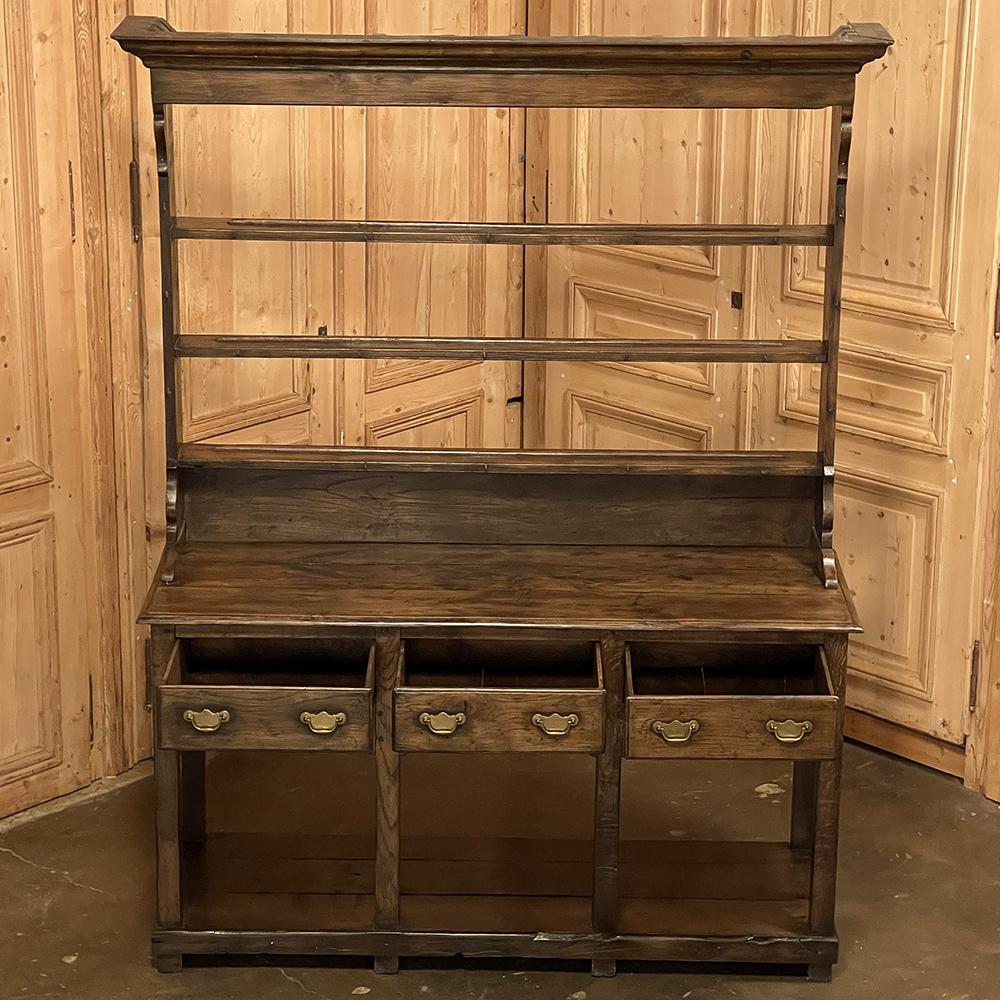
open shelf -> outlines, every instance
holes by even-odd
[[[844,591],[824,588],[817,577],[815,549],[745,547],[350,543],[332,544],[189,542],[178,550],[173,583],[154,585],[141,620],[142,624],[317,624],[396,627],[412,625],[517,626],[566,630],[793,630],[859,631]]]
[[[404,837],[400,845],[401,927],[418,931],[489,933],[590,933],[593,884],[593,843],[584,840],[513,838]],[[290,930],[364,930],[373,926],[374,845],[364,837],[212,834],[204,845],[188,845],[185,856],[187,902],[184,929],[262,930],[275,925]],[[683,935],[802,935],[808,933],[809,853],[781,843],[757,842],[622,841],[620,932]]]
[[[570,361],[687,361],[799,363],[816,364],[825,362],[828,353],[822,340],[709,340],[699,341],[639,340],[595,340],[543,338],[427,338],[235,335],[188,334],[175,337],[175,352],[178,357],[239,358],[254,357],[451,359],[487,360]]]

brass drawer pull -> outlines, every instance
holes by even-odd
[[[781,722],[771,719],[766,724],[767,731],[773,734],[778,741],[785,743],[796,743],[801,741],[813,730],[813,723],[808,720],[800,722],[789,719]]]
[[[651,730],[666,742],[687,742],[696,731],[700,730],[700,721],[693,719],[688,721],[674,720],[667,722],[656,720],[651,725]]]
[[[574,713],[563,715],[556,713],[545,715],[536,712],[531,719],[532,723],[547,735],[552,736],[565,736],[579,723],[579,716]]]
[[[318,734],[331,734],[340,726],[346,723],[347,717],[344,712],[331,713],[324,710],[319,712],[303,711],[298,718],[312,732]]]
[[[208,708],[204,708],[198,711],[190,709],[184,710],[183,719],[191,724],[193,728],[200,732],[209,733],[219,730],[223,724],[228,723],[231,717],[230,712],[224,708],[217,712]]]
[[[464,724],[466,720],[465,713],[460,712],[455,714],[444,712],[431,713],[423,712],[418,716],[418,721],[436,735],[448,736],[454,733],[458,727]]]

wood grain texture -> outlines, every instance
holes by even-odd
[[[808,546],[816,481],[800,477],[647,476],[619,478],[602,475],[530,476],[473,473],[285,471],[201,469],[184,471],[187,537],[193,541],[232,542],[422,542],[524,544]]]
[[[416,221],[223,218],[185,216],[174,219],[170,231],[175,240],[315,241],[377,243],[459,243],[525,245],[590,245],[633,246],[706,245],[831,246],[834,228],[829,225],[695,225],[522,223]]]
[[[592,925],[595,932],[613,935],[618,929],[619,894],[623,887],[619,883],[621,851],[620,828],[621,762],[624,750],[626,718],[625,699],[625,643],[617,637],[607,636],[601,639],[600,647],[605,686],[605,742],[603,752],[599,755],[595,772],[594,842],[593,855],[593,898]],[[591,968],[594,975],[609,976],[614,974],[615,968],[606,961]]]
[[[720,646],[718,652],[706,654],[707,646],[647,645],[627,649],[628,721],[628,756],[638,758],[691,759],[756,759],[823,760],[837,755],[840,742],[839,703],[819,648],[740,648]],[[789,720],[812,722],[812,730],[796,743],[781,742],[766,728],[768,722]],[[655,722],[697,721],[700,727],[685,741],[669,742],[652,729]],[[798,656],[803,659],[801,674],[795,670],[794,660]],[[768,665],[768,657],[774,657],[774,666]]]
[[[462,752],[560,752],[593,753],[600,751],[604,744],[604,692],[566,689],[528,689],[524,690],[398,687],[395,693],[395,748],[401,751]],[[425,713],[461,713],[466,720],[448,735],[433,734],[418,718]],[[577,716],[579,722],[564,735],[548,735],[531,721],[536,713],[547,715]]]
[[[449,956],[460,954],[467,958],[521,957],[593,960],[594,956],[619,960],[798,964],[835,962],[838,949],[836,936],[795,933],[737,935],[719,934],[621,934],[610,937],[589,933],[549,935],[535,932],[521,934],[481,933],[317,931],[163,931],[154,934],[154,941],[161,953],[188,954],[380,955]]]
[[[815,452],[728,451],[676,452],[594,450],[466,449],[374,448],[306,446],[185,444],[180,447],[179,468],[240,468],[266,470],[304,470],[328,467],[343,471],[502,472],[560,474],[644,475],[667,474],[737,476],[818,476],[822,474]]]
[[[825,643],[825,651],[836,692],[839,696],[838,709],[835,718],[835,754],[832,759],[820,762],[816,781],[815,834],[813,845],[813,870],[809,917],[811,930],[823,929],[832,933],[835,925],[836,891],[838,860],[840,792],[842,769],[844,697],[848,656],[848,638],[844,636],[830,636]]]
[[[707,361],[744,363],[824,363],[827,350],[821,341],[797,340],[775,341],[742,341],[708,340],[699,343],[657,340],[562,340],[558,339],[427,337],[414,338],[372,337],[218,335],[197,334],[178,336],[174,343],[179,357],[338,358],[372,358],[494,360],[644,361],[657,362]]]
[[[173,585],[154,584],[142,620],[146,624],[349,625],[354,627],[449,626],[519,626],[560,630],[589,629],[774,631],[857,631],[841,591],[818,587],[810,549],[601,546],[422,544],[246,544],[201,542],[188,544],[180,554]]]
[[[101,324],[102,235],[96,225],[100,163],[91,143],[101,126],[92,119],[92,57],[87,40],[79,37],[77,6],[50,0],[5,3],[0,18],[0,175],[3,179],[0,202],[0,285],[3,302],[0,332],[0,615],[5,627],[0,653],[0,674],[8,681],[0,708],[0,815],[4,817],[81,788],[100,775],[121,732],[115,589],[114,485],[109,479],[108,351],[93,331]]]
[[[112,37],[150,68],[190,64],[202,68],[243,66],[248,68],[314,66],[335,69],[353,66],[375,73],[390,69],[444,68],[471,69],[491,68],[535,72],[556,69],[583,77],[603,71],[689,66],[699,71],[727,68],[736,75],[757,75],[763,68],[774,71],[779,66],[811,65],[820,73],[835,68],[854,72],[883,53],[893,40],[880,24],[848,24],[826,37],[686,38],[584,38],[404,36],[355,36],[177,31],[162,17],[127,16],[115,30]]]
[[[189,750],[232,749],[328,751],[368,750],[371,744],[370,719],[371,689],[247,685],[215,686],[195,684],[160,686],[157,699],[160,745],[165,748]],[[199,711],[206,707],[216,711],[227,710],[231,718],[215,732],[205,733],[197,731],[183,717],[185,710]],[[314,734],[300,719],[301,712],[345,713],[347,720],[332,733]]]
[[[395,930],[399,925],[400,891],[400,832],[399,821],[400,793],[399,784],[400,776],[399,757],[393,746],[393,691],[401,668],[402,644],[398,631],[388,630],[379,633],[376,642],[375,734],[376,792],[375,904],[374,925],[377,930]],[[388,948],[380,950],[381,966],[375,971],[392,972],[398,964],[398,951]]]
[[[152,83],[155,98],[166,102],[511,106],[810,107],[846,102],[853,94],[854,76],[866,62],[881,56],[892,40],[879,25],[848,25],[826,38],[633,39],[376,37],[296,36],[176,32],[163,20],[126,18],[113,35],[117,41],[153,68]]]
[[[193,69],[156,69],[152,75],[153,98],[168,104],[346,105],[473,107],[543,107],[672,108],[818,108],[845,103],[854,98],[854,76],[843,73],[823,76],[766,74],[744,78],[735,86],[731,75],[703,76],[695,86],[687,73],[610,74],[591,78],[585,97],[565,73],[535,73],[518,78],[505,71],[470,73],[442,71],[418,73],[387,70],[374,77],[361,71],[268,70],[264,72],[225,68],[209,72]]]
[[[154,754],[154,766],[156,789],[156,911],[158,928],[175,928],[180,926],[182,913],[180,855],[181,818],[180,813],[180,753],[174,750],[155,749]]]
[[[799,695],[769,698],[757,696],[679,697],[630,697],[628,701],[628,756],[635,758],[694,759],[827,759],[835,755],[837,698]],[[768,720],[783,721],[788,719],[813,722],[813,730],[798,743],[781,743],[765,728]],[[701,728],[685,742],[673,743],[665,741],[650,728],[657,721],[679,720],[698,720]]]

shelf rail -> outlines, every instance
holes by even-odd
[[[174,342],[176,357],[225,358],[335,358],[435,360],[454,359],[478,361],[679,362],[785,363],[824,364],[827,359],[827,347],[823,340],[623,340],[619,339],[445,338],[351,337],[284,335],[279,336],[190,334],[178,336]]]
[[[541,224],[419,221],[351,221],[296,219],[236,219],[193,217],[178,217],[173,224],[172,234],[175,239],[376,243],[439,243],[521,245],[690,246],[832,246],[834,231],[831,225],[713,225]]]

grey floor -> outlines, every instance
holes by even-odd
[[[148,964],[148,938],[152,909],[151,781],[145,778],[0,833],[0,998],[198,998],[202,1000],[241,998],[439,997],[475,1000],[649,998],[687,1000],[726,997],[923,1000],[1000,1000],[1000,809],[948,777],[851,745],[846,756],[838,920],[842,956],[830,985],[771,975],[728,976],[628,969],[612,980],[596,980],[581,966],[548,967],[511,963],[483,967],[459,963],[405,967],[397,977],[378,977],[364,967],[198,967],[165,977],[154,972]],[[787,797],[782,780],[757,792],[758,774],[750,793],[769,804]]]

